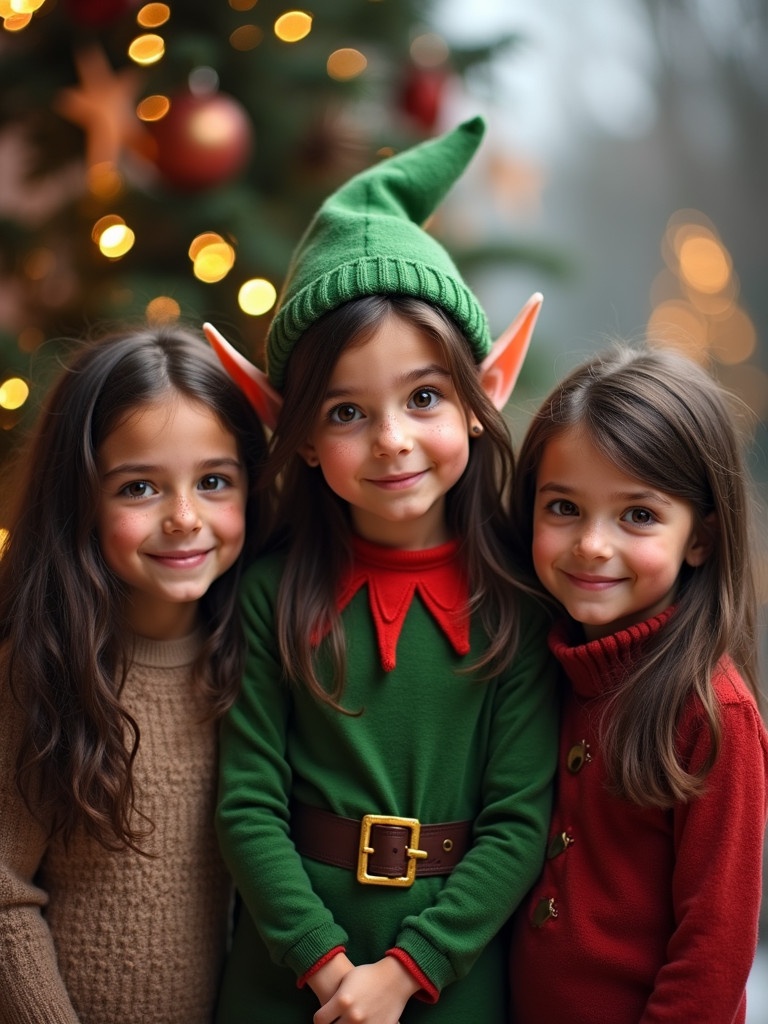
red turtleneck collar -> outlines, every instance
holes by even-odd
[[[674,612],[674,608],[670,607],[656,616],[608,636],[573,646],[572,641],[572,620],[561,620],[552,627],[548,641],[550,649],[565,671],[576,693],[583,697],[593,697],[603,693],[618,681],[629,666],[633,664],[645,644],[664,627]]]

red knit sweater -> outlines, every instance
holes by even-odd
[[[652,633],[662,627],[669,612],[638,626],[577,647],[567,645],[564,624],[554,629],[549,644],[572,684],[564,699],[556,795],[547,863],[514,922],[511,956],[512,1021],[516,1024],[542,1024],[564,1020],[572,1024],[688,1024],[744,1024],[745,986],[756,948],[768,779],[768,737],[752,696],[731,663],[724,659],[714,681],[722,719],[723,740],[719,759],[707,779],[706,792],[694,801],[665,811],[641,807],[608,794],[598,738],[598,722],[605,690]],[[683,716],[679,732],[681,752],[693,766],[705,758],[709,737],[693,701]]]

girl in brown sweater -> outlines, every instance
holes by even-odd
[[[249,404],[198,334],[176,327],[118,333],[83,348],[54,385],[20,465],[22,480],[0,569],[0,1020],[4,1024],[211,1024],[227,937],[232,890],[219,856],[213,829],[217,720],[233,700],[241,672],[241,638],[234,597],[249,539],[259,537],[262,506],[251,497],[265,447],[264,431]]]

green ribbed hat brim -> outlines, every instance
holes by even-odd
[[[443,246],[421,226],[468,164],[478,146],[486,126],[479,116],[461,125],[446,135],[426,141],[355,176],[322,204],[294,252],[279,305],[270,327],[267,342],[267,366],[270,382],[279,390],[283,387],[287,362],[298,338],[323,315],[354,299],[376,294],[400,294],[420,298],[443,309],[464,334],[478,363],[490,350],[491,338],[486,315]]]

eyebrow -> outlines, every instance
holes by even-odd
[[[614,492],[608,495],[609,499],[613,501],[641,502],[650,500],[665,505],[670,505],[671,501],[661,493],[654,490],[641,490],[639,491],[628,491]],[[550,492],[566,496],[571,496],[578,493],[577,489],[554,481],[541,484],[537,489],[537,493],[541,494]]]
[[[397,377],[394,382],[396,386],[414,384],[426,377],[433,377],[437,376],[444,379],[451,379],[452,375],[447,369],[439,364],[429,364],[423,367],[418,367]],[[344,387],[339,387],[326,390],[323,401],[345,397],[359,393],[360,388]]]
[[[140,476],[149,476],[154,473],[164,471],[166,467],[157,464],[124,462],[101,474],[103,479],[121,475]],[[242,469],[242,461],[228,456],[204,460],[196,465],[196,471],[203,472],[226,467]]]

